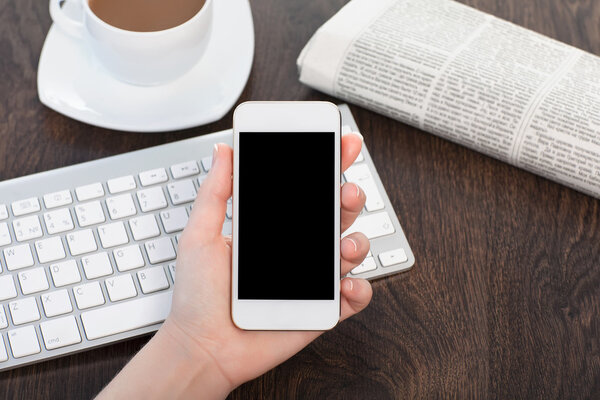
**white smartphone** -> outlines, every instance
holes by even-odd
[[[340,168],[341,115],[336,105],[326,102],[246,102],[236,108],[233,119],[233,134],[234,162],[232,208],[232,320],[239,328],[249,330],[324,330],[333,328],[340,318]]]

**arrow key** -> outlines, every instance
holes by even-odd
[[[383,267],[388,267],[406,262],[408,259],[406,254],[403,248],[399,248],[394,250],[389,251],[379,254],[379,259]]]

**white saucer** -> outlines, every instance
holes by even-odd
[[[38,71],[38,94],[42,103],[58,112],[77,120],[101,127],[126,131],[153,132],[183,129],[213,122],[223,117],[237,101],[248,79],[254,55],[254,34],[252,16],[248,0],[220,0],[214,2],[214,19],[210,43],[199,63],[183,76],[168,84],[151,87],[143,87],[127,84],[113,78],[95,59],[84,43],[69,36],[53,25],[48,33],[41,53]]]

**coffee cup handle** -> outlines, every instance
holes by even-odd
[[[49,11],[50,9],[50,15],[54,23],[58,25],[63,31],[72,36],[78,38],[84,37],[83,36],[84,27],[82,19],[76,19],[66,14],[60,4],[61,0],[50,0]],[[64,0],[64,2],[75,2],[82,9],[82,0]],[[81,14],[83,17],[83,9]]]

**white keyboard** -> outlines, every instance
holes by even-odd
[[[178,238],[186,224],[197,191],[210,168],[213,143],[232,141],[229,130],[178,142],[3,182],[0,188],[0,371],[111,343],[157,330],[169,313],[173,286],[176,280],[176,259]],[[359,183],[367,195],[367,203],[361,215],[347,233],[354,231],[363,231],[371,240],[371,251],[365,261],[350,274],[371,279],[407,270],[414,264],[414,258],[366,148],[364,148],[356,163],[344,174],[344,179]],[[345,131],[358,130],[347,107],[341,106]],[[231,233],[231,207],[222,230],[226,234]]]

